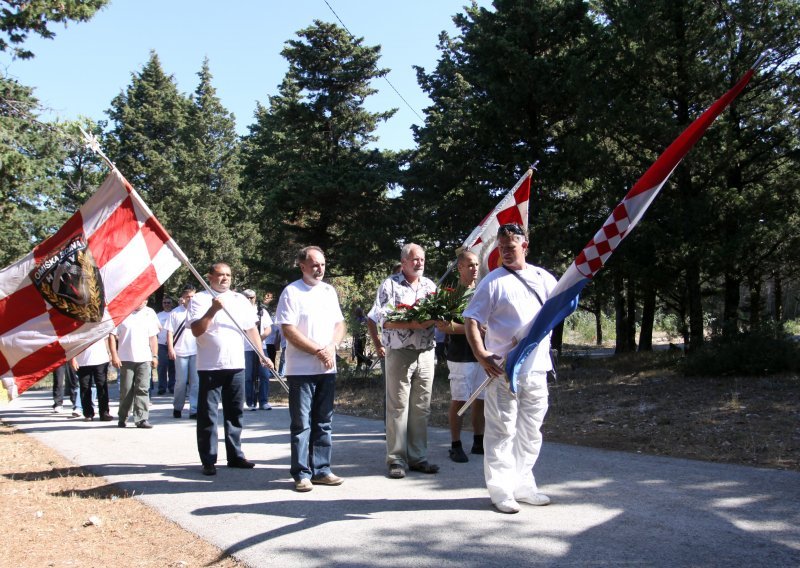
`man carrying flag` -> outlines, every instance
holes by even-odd
[[[519,502],[535,505],[547,505],[551,500],[538,490],[532,471],[542,443],[540,429],[548,407],[547,372],[551,369],[548,338],[541,341],[518,376],[516,397],[505,380],[490,381],[485,393],[484,474],[492,503],[498,511],[510,514],[520,512]],[[496,237],[503,266],[489,273],[479,284],[464,314],[467,339],[479,363],[490,377],[501,377],[503,373],[502,361],[519,340],[556,284],[555,278],[544,270],[525,262],[529,244],[524,230],[518,224],[504,224],[498,228]]]

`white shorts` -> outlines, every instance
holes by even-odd
[[[466,401],[483,382],[486,378],[485,372],[478,362],[458,362],[448,361],[449,375],[451,395],[451,400],[460,401]],[[484,392],[481,392],[476,399],[480,400],[484,400]]]

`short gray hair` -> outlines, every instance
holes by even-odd
[[[424,248],[418,244],[412,243],[406,243],[401,249],[401,253],[400,257],[402,261],[410,256],[412,248],[419,248],[424,254]]]

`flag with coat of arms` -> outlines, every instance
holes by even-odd
[[[27,255],[0,272],[0,380],[9,400],[22,393],[49,372],[107,335],[175,271],[185,257],[166,231],[137,193],[115,167],[101,186],[73,216],[53,235],[38,245]]]

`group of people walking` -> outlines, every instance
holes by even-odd
[[[188,391],[190,417],[196,419],[197,444],[203,475],[217,474],[219,408],[221,404],[227,467],[254,468],[240,447],[244,406],[269,405],[251,386],[260,369],[262,383],[275,373],[274,353],[265,352],[279,330],[286,344],[283,359],[289,392],[291,472],[296,492],[309,492],[317,485],[339,486],[344,480],[332,471],[332,425],[336,372],[336,350],[347,330],[335,289],[323,281],[326,267],[325,253],[317,246],[302,247],[295,258],[301,277],[283,289],[273,318],[256,313],[255,292],[239,293],[231,289],[233,274],[225,262],[214,263],[207,275],[210,291],[197,292],[189,285],[182,290],[179,305],[162,321],[143,303],[105,339],[83,353],[76,365],[83,383],[97,382],[101,420],[109,420],[107,385],[102,396],[99,382],[87,368],[112,364],[120,369],[120,400],[118,426],[125,427],[130,412],[138,428],[150,428],[148,412],[150,373],[160,362],[159,330],[165,330],[167,355],[175,367],[175,382],[158,383],[174,390],[174,418],[180,418]],[[458,256],[459,283],[473,293],[460,321],[397,321],[389,316],[399,304],[412,304],[437,290],[436,284],[424,275],[425,251],[414,243],[401,247],[400,268],[381,284],[366,321],[378,356],[383,359],[386,388],[386,461],[389,479],[403,479],[409,470],[434,475],[441,469],[428,458],[427,432],[435,364],[434,328],[447,335],[447,358],[452,400],[449,413],[452,440],[449,456],[457,464],[470,460],[462,445],[460,408],[489,376],[493,378],[472,406],[472,455],[483,455],[486,484],[494,507],[502,513],[518,513],[521,503],[546,506],[551,500],[538,490],[532,471],[541,447],[541,427],[548,404],[546,374],[551,368],[548,340],[543,341],[525,362],[517,378],[517,393],[511,393],[503,368],[506,355],[520,340],[556,282],[551,274],[525,262],[529,242],[523,228],[510,223],[500,226],[496,236],[502,264],[478,282],[479,258],[467,251]],[[84,400],[84,414],[91,420],[93,412]],[[109,353],[104,364],[100,352]]]

